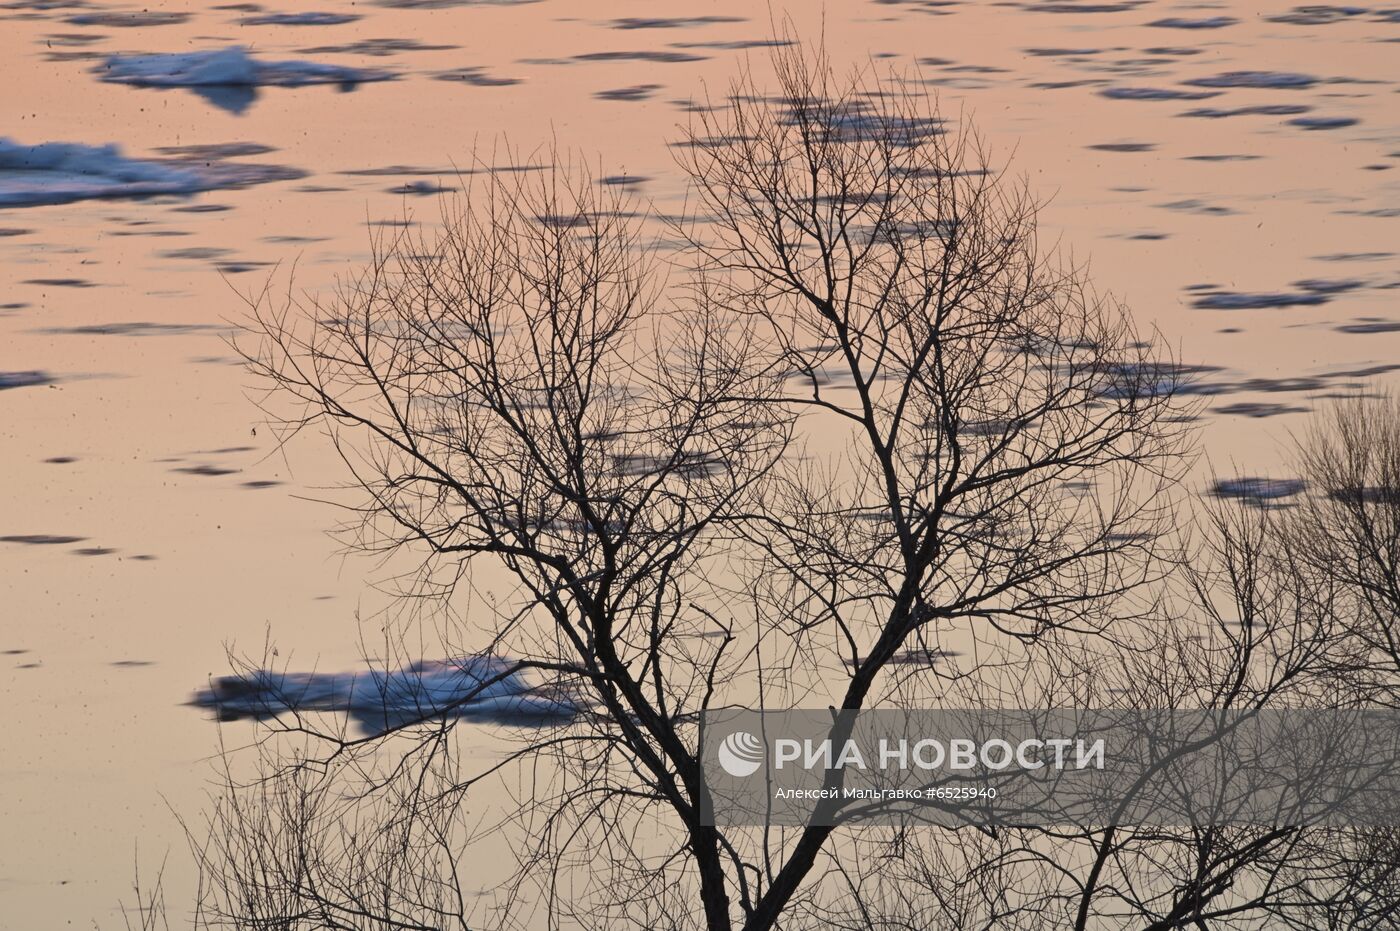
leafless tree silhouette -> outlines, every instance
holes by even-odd
[[[1395,688],[1400,684],[1400,404],[1393,395],[1356,394],[1332,405],[1325,415],[1316,419],[1300,444],[1299,469],[1311,491],[1283,524],[1289,553],[1340,588],[1355,639],[1356,662],[1372,670],[1370,697],[1393,707],[1400,697]]]
[[[1111,823],[1087,830],[1062,827],[1001,830],[897,830],[854,832],[837,869],[850,892],[822,918],[837,927],[922,928],[1379,928],[1393,926],[1400,912],[1396,891],[1400,870],[1393,829],[1328,829],[1285,823],[1261,826],[1231,824],[1170,828]],[[1285,528],[1296,518],[1291,511],[1250,508],[1231,503],[1214,506],[1204,515],[1202,541],[1179,571],[1153,622],[1118,630],[1108,650],[1099,642],[1029,659],[1019,678],[1039,686],[1039,703],[1081,707],[1204,708],[1249,712],[1267,708],[1350,707],[1372,703],[1365,687],[1375,674],[1360,663],[1343,584],[1328,577],[1326,568],[1301,563]],[[963,703],[985,701],[991,692],[980,686],[962,692]]]
[[[292,708],[265,723],[257,751],[229,755],[225,793],[192,833],[203,871],[202,923],[243,928],[711,928],[1376,927],[1394,902],[1394,837],[1373,832],[1328,836],[1295,828],[1164,830],[723,829],[704,824],[701,711],[728,706],[926,707],[989,704],[1257,707],[1290,701],[1357,700],[1369,681],[1335,609],[1347,586],[1375,584],[1279,543],[1292,516],[1219,506],[1205,523],[1204,546],[1188,541],[1176,485],[1191,461],[1185,371],[1037,235],[1038,200],[992,159],[966,121],[945,120],[912,77],[865,68],[840,77],[822,50],[791,44],[774,48],[772,85],[746,69],[720,99],[700,102],[675,151],[692,184],[691,209],[651,240],[654,216],[550,150],[519,172],[474,168],[436,231],[378,239],[373,262],[328,299],[256,297],[241,345],[284,438],[309,429],[332,442],[350,477],[346,540],[355,548],[422,559],[407,594],[444,614],[472,599],[443,648],[500,658],[479,694],[509,677],[531,676],[535,692],[584,709],[569,718],[501,723],[491,754],[464,752],[458,715],[476,694],[382,720],[365,735],[328,716]],[[1351,497],[1331,495],[1310,520],[1374,504],[1370,463],[1358,463]],[[422,659],[408,642],[386,633],[389,659]],[[514,868],[484,896],[479,888],[505,857]]]

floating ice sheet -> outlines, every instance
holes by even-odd
[[[1319,79],[1312,75],[1293,72],[1284,72],[1247,70],[1245,71],[1233,71],[1186,81],[1187,85],[1216,88],[1305,89],[1317,84]]]
[[[49,143],[26,145],[0,137],[0,208],[58,204],[93,198],[120,198],[190,194],[213,189],[235,187],[300,177],[303,173],[290,168],[215,160],[198,161],[179,159],[137,159],[124,156],[116,145],[91,146],[77,143]]]
[[[360,68],[296,60],[266,61],[256,59],[243,46],[230,46],[222,49],[193,52],[111,56],[95,70],[104,81],[143,87],[192,89],[215,105],[234,113],[242,113],[256,98],[256,88],[264,86],[297,87],[330,83],[349,90],[361,83],[389,80],[396,76],[392,71]]]
[[[0,371],[0,390],[17,388],[42,386],[52,384],[53,380],[47,373],[36,370],[28,371]]]
[[[511,660],[486,654],[435,661],[421,661],[400,669],[337,674],[280,672],[260,669],[211,680],[209,688],[194,693],[192,705],[213,709],[222,720],[267,719],[299,712],[346,712],[371,734],[423,721],[451,717],[521,725],[539,724],[569,718],[583,710],[574,697],[562,691],[543,688],[528,681]]]
[[[1264,477],[1242,477],[1216,481],[1212,489],[1212,494],[1219,497],[1238,499],[1250,503],[1276,501],[1297,496],[1305,490],[1306,484],[1302,479],[1276,479]]]
[[[356,14],[345,14],[307,11],[300,12],[267,13],[245,17],[239,20],[240,25],[322,26],[347,24],[359,20],[360,16]]]

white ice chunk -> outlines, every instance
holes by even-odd
[[[93,146],[70,143],[48,143],[37,145],[24,145],[0,137],[0,206],[26,206],[61,203],[87,198],[190,193],[217,186],[196,170],[166,162],[125,158],[115,145]]]
[[[231,46],[223,49],[197,52],[110,56],[97,70],[104,81],[151,87],[260,86],[274,85],[292,87],[316,84],[352,84],[391,79],[393,72],[294,60],[262,61],[255,59],[243,46]]]
[[[557,688],[542,687],[527,680],[511,661],[496,656],[478,655],[420,662],[394,670],[373,670],[349,674],[295,673],[259,670],[218,678],[193,696],[193,704],[214,709],[225,719],[275,717],[288,713],[349,711],[370,734],[435,718],[460,717],[519,724],[569,718],[583,710],[576,696]]]
[[[86,199],[191,194],[201,191],[242,186],[300,177],[305,173],[291,168],[210,158],[199,160],[129,158],[116,145],[93,146],[75,143],[49,143],[25,145],[0,136],[0,208],[57,204]]]

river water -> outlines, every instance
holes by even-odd
[[[169,853],[166,882],[177,918],[191,882],[177,817],[199,815],[219,734],[207,715],[182,703],[227,667],[227,649],[258,654],[271,642],[285,666],[334,670],[361,668],[362,633],[390,602],[369,584],[383,571],[325,536],[336,515],[315,500],[341,474],[314,442],[275,451],[223,336],[247,294],[295,265],[295,286],[315,292],[364,259],[377,224],[435,219],[434,191],[477,154],[500,162],[503,138],[526,152],[551,139],[596,159],[600,174],[629,174],[664,213],[685,193],[668,146],[691,98],[721,91],[743,55],[758,56],[771,32],[767,8],[737,1],[389,0],[298,8],[160,3],[141,6],[20,0],[0,4],[0,338],[0,698],[0,928],[118,927],[137,861],[148,876]],[[916,64],[948,114],[965,113],[1049,202],[1044,231],[1080,260],[1213,387],[1202,436],[1215,471],[1287,476],[1278,449],[1326,395],[1389,376],[1400,356],[1400,11],[1270,4],[1078,0],[994,3],[950,0],[832,0],[791,14],[808,37],[821,26],[837,61]],[[246,724],[226,724],[222,738],[233,746],[252,735]]]

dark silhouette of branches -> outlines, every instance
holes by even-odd
[[[1324,416],[1317,418],[1301,441],[1298,466],[1311,491],[1281,524],[1289,553],[1340,589],[1346,601],[1344,612],[1355,636],[1356,662],[1373,670],[1369,693],[1374,700],[1395,705],[1400,671],[1400,404],[1393,395],[1368,396],[1360,393],[1335,403]]]
[[[1344,487],[1291,514],[1216,506],[1193,539],[1178,483],[1192,461],[1184,372],[1081,267],[1039,242],[1035,195],[992,156],[967,121],[945,119],[914,76],[863,68],[838,76],[823,49],[777,44],[771,83],[745,69],[721,98],[703,101],[676,147],[693,208],[653,241],[648,211],[547,150],[525,171],[474,170],[434,231],[376,239],[373,262],[327,297],[256,295],[241,346],[283,440],[307,431],[329,440],[347,471],[344,538],[352,548],[419,561],[410,594],[447,613],[468,593],[473,605],[443,646],[501,661],[449,705],[428,703],[358,736],[325,709],[288,702],[265,722],[254,752],[231,754],[209,822],[192,829],[205,879],[201,921],[238,928],[709,928],[1375,927],[1394,912],[1394,839],[1387,834],[1275,828],[737,829],[705,825],[701,712],[722,707],[1182,707],[1241,709],[1365,701],[1378,687],[1373,652],[1394,657],[1394,523],[1375,514],[1395,485],[1390,433],[1367,433],[1378,459],[1356,459],[1352,439],[1309,447],[1317,475],[1345,460]],[[577,713],[497,726],[488,752],[468,741],[455,711],[523,675]],[[1340,607],[1359,600],[1369,612],[1361,651]],[[424,658],[390,636],[385,654],[408,663]]]

